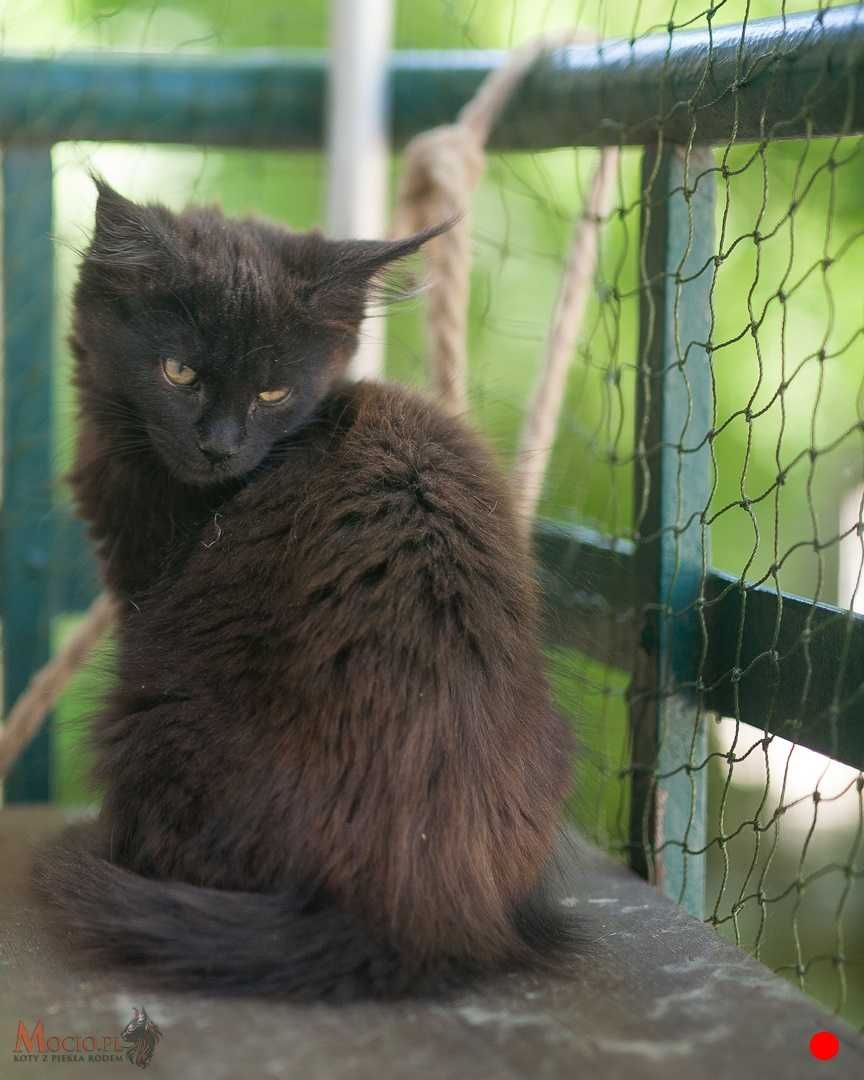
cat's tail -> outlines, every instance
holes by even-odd
[[[167,987],[205,990],[212,993],[283,995],[296,1000],[344,1000],[438,994],[450,990],[477,973],[461,962],[439,958],[432,964],[415,962],[392,945],[375,938],[357,918],[313,896],[286,893],[260,894],[199,887],[179,882],[150,879],[111,863],[96,851],[84,828],[69,829],[61,841],[37,854],[33,872],[34,886],[43,901],[54,909],[73,943],[100,963],[134,967],[154,981]],[[552,930],[532,911],[522,929],[524,940],[548,937]]]
[[[169,987],[206,989],[211,992],[277,994],[299,999],[350,999],[360,996],[383,997],[406,992],[404,966],[396,949],[375,941],[353,916],[308,897],[283,892],[268,894],[229,891],[147,878],[109,862],[95,850],[84,829],[75,829],[35,856],[33,884],[42,900],[53,908],[72,942],[98,962],[139,968],[146,977]],[[453,972],[417,973],[420,990],[439,990]]]

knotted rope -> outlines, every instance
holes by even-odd
[[[471,247],[470,213],[473,195],[485,171],[485,146],[499,116],[515,90],[538,59],[549,50],[586,38],[571,32],[542,37],[513,52],[507,63],[487,77],[474,97],[460,112],[455,123],[420,134],[407,145],[393,232],[402,236],[454,218],[454,227],[424,246],[430,272],[426,306],[428,382],[444,408],[454,416],[467,412],[467,320],[470,295]],[[512,475],[515,506],[521,524],[529,531],[539,498],[557,427],[568,373],[590,291],[597,259],[599,229],[609,212],[618,161],[618,148],[604,148],[568,253],[532,399],[524,423]]]

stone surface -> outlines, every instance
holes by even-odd
[[[45,934],[42,917],[28,896],[30,847],[62,827],[65,815],[59,810],[18,808],[0,811],[0,1078],[39,1080],[49,1077],[130,1078],[131,1064],[13,1060],[19,1020],[30,1030],[41,1018],[47,1035],[117,1035],[132,1017],[133,1006],[144,1006],[163,1033],[147,1075],[199,1080],[286,1078],[309,1080],[491,1080],[587,1078],[594,1080],[683,1080],[845,1078],[864,1076],[864,1041],[793,988],[732,947],[618,865],[591,851],[580,853],[568,875],[567,905],[584,914],[593,944],[566,979],[513,976],[495,980],[443,1003],[298,1007],[275,1001],[220,999],[143,991],[127,973],[93,974],[82,970]],[[828,1028],[840,1037],[840,1051],[832,1062],[814,1062],[807,1047],[812,1032]]]

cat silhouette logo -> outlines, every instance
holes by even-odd
[[[127,1061],[141,1068],[146,1068],[152,1060],[157,1042],[162,1038],[161,1030],[150,1018],[143,1007],[141,1009],[133,1008],[133,1017],[122,1031],[121,1038],[126,1045],[125,1050]]]

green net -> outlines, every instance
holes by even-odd
[[[589,52],[607,66],[588,103],[574,97],[556,105],[576,117],[572,125],[621,148],[613,209],[604,224],[595,286],[576,351],[539,515],[548,525],[537,543],[550,606],[549,670],[558,701],[572,717],[582,745],[571,804],[573,818],[592,839],[640,869],[735,942],[857,1024],[864,1024],[864,746],[855,710],[862,707],[862,542],[864,394],[860,282],[864,276],[860,79],[864,32],[852,27],[828,41],[836,4],[798,21],[813,2],[521,2],[514,0],[405,0],[396,4],[395,45],[401,48],[505,48],[568,24],[596,33],[603,43]],[[493,155],[476,200],[469,352],[471,417],[512,462],[574,220],[584,202],[599,151],[586,145],[537,153],[508,151]],[[191,128],[188,146],[60,141],[53,147],[58,308],[56,427],[52,448],[58,500],[74,434],[64,336],[76,255],[92,219],[91,165],[132,198],[221,202],[228,212],[261,212],[303,229],[324,220],[326,164],[320,152],[251,151],[199,145]],[[327,40],[326,4],[234,3],[226,0],[10,3],[0,17],[3,55],[26,49],[64,58],[71,50],[173,54],[174,60],[253,47],[323,47]],[[426,380],[420,303],[394,310],[386,326],[388,377],[420,385]],[[87,687],[63,700],[56,737],[55,795],[70,804],[85,797],[75,745]],[[84,554],[69,546],[64,578],[86,580]],[[66,633],[74,606],[54,599],[54,639]],[[686,65],[679,58],[688,32],[702,42]],[[28,250],[5,270],[27,277]],[[775,16],[771,34],[752,24]],[[652,73],[640,82],[634,56]],[[365,333],[385,337],[378,320]]]

